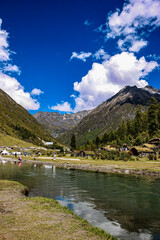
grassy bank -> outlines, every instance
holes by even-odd
[[[1,133],[0,134],[0,146],[10,147],[11,146],[26,147],[26,148],[29,147],[33,147],[34,145],[32,144],[19,139],[11,136],[9,135],[5,135]]]
[[[148,159],[146,158],[141,158],[137,159],[136,157],[134,161],[110,160],[103,160],[98,159],[96,160],[79,158],[63,157],[59,158],[58,156],[54,162],[53,157],[47,157],[45,156],[37,157],[35,161],[34,159],[35,158],[26,156],[27,157],[23,157],[23,160],[27,162],[34,163],[50,164],[54,165],[58,167],[62,167],[66,168],[93,171],[107,173],[132,174],[130,175],[144,175],[154,177],[160,177],[160,159],[152,161],[148,161]],[[18,159],[16,158],[4,157],[1,159],[11,160]]]
[[[101,239],[116,240],[116,238],[112,237],[101,229],[91,226],[87,221],[80,218],[76,216],[73,212],[69,210],[65,207],[61,206],[57,201],[40,197],[30,198],[24,195],[27,191],[25,187],[19,183],[1,180],[0,183],[0,217],[1,221],[0,228],[0,239],[11,240],[38,240],[36,239],[44,240],[48,240],[55,239],[53,240],[74,239],[81,239],[85,240],[92,239]]]

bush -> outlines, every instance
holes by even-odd
[[[125,152],[121,152],[119,158],[119,160],[127,161],[131,160],[131,156],[127,153]]]
[[[153,154],[149,154],[148,156],[148,160],[154,160],[154,155]]]
[[[71,153],[71,157],[74,157],[74,153]]]

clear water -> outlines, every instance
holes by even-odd
[[[30,196],[41,196],[58,200],[63,205],[71,209],[78,215],[88,220],[92,224],[101,228],[118,238],[132,240],[160,240],[160,179],[143,178],[139,178],[128,176],[124,176],[109,174],[104,174],[84,171],[60,169],[53,166],[30,164],[23,164],[19,167],[18,164],[5,162],[4,161],[0,163],[0,179],[16,180],[28,186],[30,190]]]

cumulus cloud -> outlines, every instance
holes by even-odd
[[[84,110],[89,110],[94,108],[115,94],[125,86],[128,85],[133,86],[135,85],[140,88],[144,87],[149,84],[146,80],[147,75],[159,66],[156,61],[146,61],[145,57],[137,58],[134,53],[127,52],[123,52],[109,57],[101,63],[93,62],[91,70],[89,70],[86,76],[84,76],[80,82],[74,82],[74,89],[75,93],[70,96],[74,99],[75,103],[75,107],[73,110],[68,102],[63,102],[51,108],[54,110],[73,112],[76,112]]]
[[[101,63],[93,63],[92,68],[87,75],[82,78],[81,82],[74,82],[74,90],[78,92],[79,96],[75,98],[75,112],[80,111],[86,109],[93,109],[107,99],[115,94],[126,85],[134,86],[135,85],[138,87],[143,87],[147,85],[147,81],[143,78],[145,77],[157,67],[158,67],[158,63],[154,61],[147,62],[144,57],[137,59],[134,53],[122,52],[121,54],[117,54],[113,56]]]
[[[40,105],[37,101],[36,99],[32,99],[29,93],[24,91],[24,89],[22,85],[14,78],[10,76],[5,74],[0,71],[0,88],[4,91],[10,96],[18,103],[24,107],[25,108],[29,110],[35,110],[39,109]]]
[[[76,58],[85,62],[86,62],[86,59],[90,57],[92,54],[91,52],[79,52],[81,53],[72,52],[72,56],[70,58],[71,61],[73,58]]]
[[[35,88],[31,91],[31,95],[39,95],[44,93],[42,90]]]
[[[104,31],[104,25],[99,27],[99,31],[106,32],[106,38],[114,38],[119,37],[121,40],[118,45],[122,50],[122,47],[129,50],[129,51],[138,52],[139,50],[147,45],[147,41],[145,41],[144,37],[148,32],[148,34],[160,26],[160,1],[158,0],[128,0],[124,5],[122,11],[119,10],[121,9],[117,9],[114,13],[110,13],[107,18],[106,27]],[[128,45],[126,44],[129,43]]]
[[[60,104],[55,105],[57,106],[52,106],[51,108],[52,110],[56,110],[64,112],[73,112],[73,109],[72,109],[70,104],[67,102],[63,102]]]
[[[39,102],[31,97],[30,93],[26,92],[25,91],[23,86],[19,83],[17,79],[9,75],[13,74],[11,73],[17,73],[19,76],[20,72],[18,66],[10,64],[11,58],[11,54],[13,54],[13,52],[11,52],[9,48],[8,37],[8,33],[4,30],[1,29],[2,21],[2,19],[0,19],[0,88],[13,98],[14,100],[25,108],[29,110],[35,110],[39,109],[40,105]]]

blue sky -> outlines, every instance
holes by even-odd
[[[114,0],[110,1],[104,0],[66,0],[53,1],[49,0],[41,1],[34,0],[22,1],[2,0],[0,10],[0,24],[1,28],[0,35],[0,87],[19,103],[32,113],[39,111],[55,111],[74,112],[86,109],[92,109],[113,95],[126,85],[142,87],[148,84],[160,89],[160,71],[159,67],[160,59],[160,49],[159,45],[160,35],[160,0],[132,0],[128,1]]]

